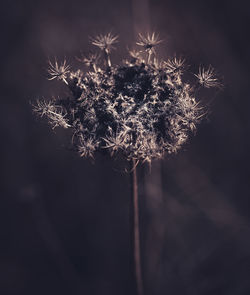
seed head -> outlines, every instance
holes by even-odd
[[[175,58],[169,59],[166,61],[164,63],[165,66],[167,71],[170,73],[174,73],[178,72],[180,75],[185,69],[185,59],[179,58],[173,57]]]
[[[114,47],[113,45],[119,41],[117,41],[118,37],[118,36],[113,35],[109,32],[108,34],[104,35],[101,34],[95,37],[96,38],[91,38],[91,43],[107,53],[108,54],[110,54],[111,50],[115,48]]]
[[[51,77],[50,76],[49,80],[53,80],[56,79],[61,80],[65,83],[68,84],[67,80],[67,75],[69,72],[70,66],[66,64],[66,60],[64,59],[63,63],[59,64],[58,63],[56,59],[53,65],[51,61],[49,61],[49,65],[48,72]]]
[[[160,40],[158,34],[157,36],[154,32],[151,34],[148,33],[147,35],[139,34],[138,42],[135,43],[140,46],[141,46],[147,51],[155,51],[155,46],[156,46],[162,42],[162,40]]]
[[[140,55],[141,52],[129,51],[133,59],[129,62],[123,62],[119,65],[111,66],[109,54],[117,38],[110,33],[106,35],[98,35],[91,43],[104,51],[103,57],[107,60],[108,70],[94,67],[97,62],[97,55],[93,54],[84,57],[80,60],[87,64],[91,68],[86,72],[69,70],[65,60],[60,66],[56,60],[54,65],[50,64],[49,72],[52,80],[57,78],[67,83],[72,93],[71,97],[56,99],[50,101],[40,100],[33,107],[34,111],[42,117],[46,117],[53,128],[60,126],[72,130],[72,141],[81,157],[94,157],[95,153],[108,153],[112,156],[117,155],[122,155],[128,160],[132,159],[143,162],[158,158],[163,158],[165,154],[176,153],[187,140],[191,132],[195,130],[203,115],[203,109],[198,104],[196,95],[191,84],[185,81],[181,74],[186,69],[184,59],[179,59],[175,57],[164,62],[156,57],[151,61],[150,57],[155,46],[161,42],[155,33],[145,36],[139,35],[140,39],[137,45],[142,46],[148,53],[148,59],[144,60]],[[214,71],[210,66],[207,71],[201,68],[196,76],[201,84],[208,88],[220,85],[218,80],[214,75]]]
[[[57,127],[61,127],[66,128],[72,127],[68,124],[68,122],[66,118],[66,114],[63,113],[63,109],[61,105],[56,105],[54,101],[37,100],[36,104],[34,105],[33,106],[33,111],[42,117],[46,116],[50,125],[51,125],[53,129]]]
[[[200,66],[199,69],[199,73],[194,75],[198,78],[198,80],[199,84],[204,87],[207,88],[217,87],[218,88],[222,87],[222,84],[221,84],[216,76],[214,68],[210,65],[206,71],[205,68]]]

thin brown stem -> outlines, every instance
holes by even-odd
[[[111,68],[111,63],[110,54],[105,50],[102,52],[104,53],[104,57],[107,67]]]
[[[151,58],[152,53],[150,49],[148,52],[148,63],[150,63],[151,59]]]
[[[139,220],[139,212],[138,193],[137,176],[136,165],[136,161],[132,159],[131,164],[131,177],[132,189],[130,209],[131,213],[131,233],[132,239],[131,243],[132,249],[131,254],[133,254],[133,258],[132,262],[133,270],[132,268],[134,278],[136,282],[136,294],[141,295],[143,295],[143,288],[142,275],[141,266],[140,243]]]

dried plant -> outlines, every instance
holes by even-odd
[[[71,128],[74,135],[74,143],[81,156],[93,156],[97,151],[102,152],[108,151],[112,156],[118,153],[123,154],[126,158],[149,162],[155,158],[162,158],[166,154],[176,153],[187,139],[191,131],[195,129],[202,116],[202,110],[198,105],[193,88],[189,83],[183,81],[182,75],[185,70],[185,60],[176,58],[158,62],[155,47],[161,42],[156,34],[140,35],[137,45],[143,47],[149,58],[144,58],[142,51],[130,51],[131,58],[119,65],[111,66],[110,53],[113,46],[117,41],[117,37],[110,33],[106,35],[100,35],[92,39],[92,44],[98,47],[105,54],[107,68],[101,68],[99,62],[99,54],[92,53],[79,59],[90,68],[86,71],[81,70],[71,71],[65,60],[60,65],[55,59],[55,63],[49,62],[49,68],[50,80],[56,79],[61,80],[69,86],[73,97],[54,100],[47,102],[39,100],[33,109],[42,116],[46,116],[53,127],[60,126],[66,128]],[[196,75],[199,84],[207,88],[221,86],[211,66],[206,70],[201,67]],[[155,59],[151,59],[153,53]]]
[[[91,42],[93,45],[98,47],[103,52],[104,56],[104,58],[108,66],[111,67],[110,54],[112,49],[114,49],[114,48],[113,44],[117,43],[118,36],[114,36],[110,33],[109,33],[105,35],[99,35],[94,38],[91,38]]]
[[[110,54],[113,49],[118,37],[110,33],[91,38],[91,43],[100,50],[104,58],[104,68],[100,62],[100,55],[95,53],[82,56],[78,60],[86,65],[89,69],[72,71],[65,60],[60,64],[55,59],[55,63],[49,62],[49,80],[61,80],[67,85],[72,93],[71,97],[54,99],[47,102],[43,99],[38,101],[33,107],[34,111],[42,117],[46,117],[53,128],[60,126],[72,130],[72,141],[81,157],[94,157],[97,152],[108,153],[112,156],[119,154],[124,156],[131,164],[133,190],[132,211],[134,230],[133,238],[134,243],[135,277],[136,275],[138,295],[143,293],[140,260],[138,201],[135,165],[139,162],[150,162],[154,159],[162,158],[166,155],[177,152],[196,128],[204,113],[197,100],[197,85],[207,88],[222,86],[215,74],[214,70],[210,65],[207,70],[201,67],[195,76],[198,80],[196,85],[192,85],[182,77],[187,70],[184,59],[171,58],[166,61],[158,60],[156,54],[156,48],[162,42],[156,34],[139,35],[136,45],[141,49],[129,51],[130,57],[118,65],[112,65]]]
[[[207,70],[204,68],[200,66],[199,71],[199,73],[194,75],[198,78],[198,80],[200,85],[206,88],[211,88],[215,87],[220,88],[222,87],[222,84],[220,82],[216,77],[215,71],[211,65],[210,65]]]
[[[50,125],[51,125],[53,129],[56,127],[60,127],[67,128],[72,127],[67,123],[66,114],[63,114],[63,110],[62,106],[58,105],[52,101],[38,100],[37,99],[37,103],[33,106],[33,111],[42,117],[46,116]]]
[[[67,79],[67,75],[70,71],[68,70],[70,69],[69,65],[66,65],[66,60],[64,59],[63,63],[59,65],[56,59],[53,65],[51,61],[49,61],[49,65],[48,72],[50,76],[49,80],[53,80],[56,79],[61,80],[67,84],[68,84]]]
[[[155,47],[161,43],[162,41],[161,39],[160,41],[158,34],[157,36],[154,32],[151,34],[148,33],[147,35],[139,34],[139,39],[137,43],[136,41],[136,44],[142,47],[147,51],[149,55],[149,59],[152,54],[155,54]]]

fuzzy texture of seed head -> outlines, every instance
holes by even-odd
[[[34,111],[41,116],[46,117],[53,128],[59,126],[72,129],[72,142],[81,157],[94,157],[96,152],[108,153],[112,156],[121,155],[129,160],[133,159],[142,162],[150,162],[154,159],[161,158],[165,155],[177,152],[196,128],[201,119],[203,111],[198,102],[193,86],[184,80],[182,74],[186,68],[184,59],[173,58],[166,61],[162,61],[156,58],[154,47],[161,42],[159,38],[155,33],[144,36],[140,34],[137,45],[144,48],[144,51],[134,50],[129,51],[131,57],[117,65],[111,65],[110,54],[113,44],[117,41],[117,37],[110,34],[100,35],[92,40],[92,44],[98,47],[101,51],[106,53],[106,68],[101,67],[98,63],[99,55],[92,54],[81,59],[89,69],[70,71],[65,60],[60,66],[56,61],[55,65],[50,64],[50,70],[51,80],[57,78],[67,83],[72,95],[68,97],[49,101],[39,100],[33,107]],[[207,88],[219,86],[219,81],[214,75],[214,70],[210,66],[208,70],[200,69],[197,75],[198,83]]]

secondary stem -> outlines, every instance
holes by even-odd
[[[105,50],[103,51],[104,55],[104,58],[106,62],[107,67],[109,67],[110,69],[111,65],[111,62],[109,53]]]
[[[132,259],[133,265],[133,269],[132,269],[136,282],[136,286],[137,294],[139,295],[143,295],[142,270],[141,272],[141,268],[140,245],[139,220],[139,213],[138,192],[137,177],[136,164],[135,160],[131,160],[131,175],[132,191],[131,198],[132,196],[130,208],[131,214],[131,233],[132,239],[131,243],[133,255],[133,261]]]

